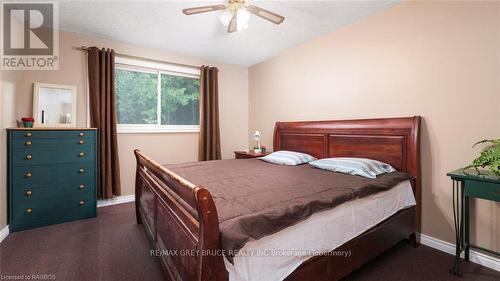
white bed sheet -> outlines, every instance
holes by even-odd
[[[314,255],[314,251],[331,251],[376,225],[402,209],[415,205],[416,203],[409,181],[404,181],[387,191],[381,192],[362,198],[344,203],[330,210],[314,214],[306,220],[268,236],[246,243],[239,253],[243,253],[234,258],[234,265],[224,258],[230,281],[279,281],[284,279],[305,261]]]

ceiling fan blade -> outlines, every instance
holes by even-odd
[[[234,14],[229,23],[228,26],[227,32],[230,33],[232,33],[236,31],[237,29],[237,18],[236,14]]]
[[[191,15],[201,13],[209,12],[226,9],[226,6],[221,4],[222,5],[215,5],[198,7],[188,8],[182,10],[185,15]]]
[[[280,24],[286,19],[282,16],[272,12],[259,7],[253,5],[249,5],[247,8],[248,11],[253,14],[271,22],[276,24]]]

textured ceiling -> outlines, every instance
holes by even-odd
[[[256,64],[278,54],[286,49],[351,23],[361,18],[393,5],[393,1],[267,1],[247,0],[249,2],[287,17],[282,25],[275,25],[252,15],[247,30],[230,34],[225,33],[225,27],[219,22],[218,17],[221,11],[189,16],[182,15],[181,9],[189,7],[225,3],[225,1],[59,1],[60,26],[62,30],[70,31],[148,47],[152,47],[181,54],[194,56],[213,61],[245,66]]]

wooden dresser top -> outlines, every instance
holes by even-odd
[[[74,130],[72,131],[91,130],[97,130],[97,128],[92,128],[76,127],[78,128],[70,127],[35,127],[33,128],[8,128],[5,130],[18,131],[27,131],[25,130],[34,131],[54,131],[56,130],[67,131]]]

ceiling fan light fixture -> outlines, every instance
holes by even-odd
[[[209,12],[218,11],[222,11],[217,19],[225,26],[228,33],[245,30],[248,28],[248,24],[250,17],[250,13],[277,25],[283,23],[285,17],[254,5],[246,5],[247,0],[225,0],[229,3],[225,5],[224,4],[196,7],[183,9],[182,12],[186,15],[192,15]]]
[[[237,30],[240,31],[245,30],[248,28],[248,24],[250,17],[250,15],[246,8],[241,8],[236,11],[237,22]]]

